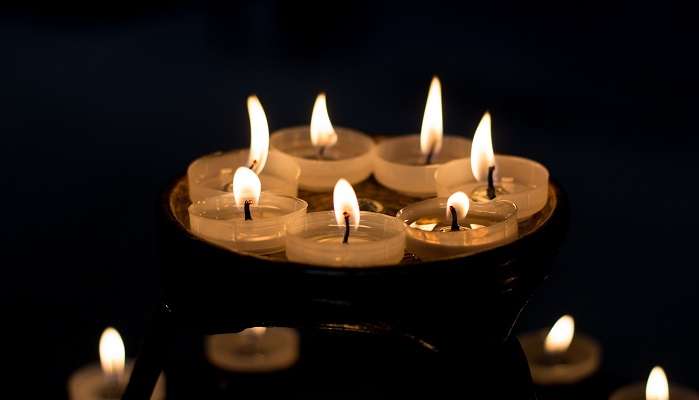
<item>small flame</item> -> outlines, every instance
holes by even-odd
[[[454,193],[448,198],[447,203],[446,210],[447,220],[451,221],[451,214],[450,207],[454,207],[457,213],[457,219],[460,220],[466,217],[468,213],[470,206],[470,201],[468,197],[464,192],[459,191]]]
[[[332,125],[328,114],[325,94],[321,93],[317,97],[313,108],[310,126],[311,141],[314,147],[329,147],[334,145],[338,139],[337,135]]]
[[[248,328],[243,331],[243,333],[248,334],[250,334],[257,337],[264,335],[266,333],[267,329],[266,327],[261,327],[257,326],[259,327],[254,327]]]
[[[430,153],[434,155],[438,154],[442,148],[443,125],[441,90],[441,85],[439,79],[435,76],[431,81],[422,122],[420,138],[420,149],[422,153],[426,155]]]
[[[574,334],[574,319],[569,315],[564,315],[558,319],[549,332],[545,339],[544,348],[546,353],[553,354],[557,354],[564,353],[569,347],[572,341]]]
[[[261,183],[259,177],[253,171],[246,167],[239,167],[236,171],[233,177],[233,192],[235,201],[237,206],[242,207],[247,200],[253,204],[258,204],[261,190]]]
[[[247,98],[247,105],[250,123],[251,142],[248,162],[248,166],[257,174],[261,173],[266,163],[269,150],[269,130],[266,116],[263,108],[259,100],[256,96],[252,95]]]
[[[650,373],[646,385],[645,396],[646,400],[669,400],[669,389],[666,375],[663,369],[659,366],[655,366]]]
[[[471,164],[472,172],[477,181],[482,182],[487,179],[489,167],[495,166],[495,160],[492,142],[491,131],[491,116],[487,111],[483,116],[477,128],[472,141],[471,159]]]
[[[342,178],[337,181],[333,193],[334,211],[336,220],[339,225],[344,227],[344,213],[348,213],[350,217],[350,224],[356,229],[358,228],[360,221],[360,213],[358,201],[354,190],[350,183]]]
[[[100,338],[99,345],[99,352],[101,367],[104,374],[113,379],[119,379],[124,374],[125,354],[125,349],[124,344],[120,335],[116,329],[112,327],[108,327],[103,332]]]

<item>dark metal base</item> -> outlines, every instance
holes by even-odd
[[[423,382],[426,390],[436,390],[434,382],[447,385],[450,381],[463,389],[465,378],[477,384],[497,380],[503,388],[518,380],[517,376],[502,376],[515,364],[519,347],[510,337],[510,332],[519,314],[534,290],[549,273],[552,261],[567,228],[567,203],[557,184],[551,182],[549,200],[544,210],[520,225],[521,237],[515,242],[471,256],[425,263],[408,256],[401,265],[375,268],[326,268],[288,262],[281,257],[261,257],[238,254],[199,239],[188,232],[186,179],[182,178],[166,193],[160,227],[164,305],[156,324],[153,338],[146,343],[144,360],[139,359],[125,398],[137,398],[137,391],[147,386],[146,374],[153,380],[161,368],[169,369],[162,355],[184,351],[185,347],[168,348],[166,338],[180,337],[201,338],[206,334],[238,331],[251,326],[286,326],[298,328],[305,332],[359,335],[405,343],[415,349],[401,352],[400,365],[410,365],[412,357],[424,352],[430,361],[417,364],[431,366],[428,370],[410,378],[410,382]],[[398,196],[370,181],[356,187],[358,197],[368,197],[383,202],[387,213],[393,213],[400,203],[413,199]],[[320,206],[324,195],[308,195],[307,202]],[[366,364],[372,364],[381,359],[379,352],[374,352]],[[159,350],[149,350],[147,345],[160,341]],[[153,363],[152,371],[139,368]],[[152,360],[160,358],[160,368]],[[176,368],[167,374],[177,374]],[[348,382],[355,378],[347,375]]]

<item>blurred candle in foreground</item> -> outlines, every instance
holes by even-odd
[[[527,358],[534,383],[541,385],[558,385],[571,384],[581,381],[596,372],[600,364],[601,352],[599,344],[589,336],[575,332],[575,323],[573,317],[569,315],[564,315],[557,320],[550,330],[543,330],[522,335],[520,341]]]
[[[278,327],[252,327],[237,333],[209,335],[206,340],[206,355],[210,363],[219,368],[234,372],[262,373],[286,369],[294,365],[299,357],[299,340],[298,333],[295,329]]]
[[[100,364],[90,364],[74,372],[71,376],[68,383],[69,399],[74,400],[97,400],[120,399],[128,383],[133,366],[133,362],[127,362],[125,355],[125,347],[121,337],[116,329],[109,327],[103,331],[99,341],[99,354]],[[151,396],[151,400],[161,400],[165,398],[165,387],[164,376],[161,374]]]
[[[673,384],[669,384],[665,371],[659,366],[655,366],[651,371],[646,382],[625,386],[617,390],[610,396],[610,400],[699,400],[699,393],[691,389]]]

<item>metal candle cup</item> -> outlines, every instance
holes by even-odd
[[[495,201],[481,204],[471,202],[466,218],[458,222],[462,225],[470,225],[456,232],[450,230],[451,221],[446,218],[447,198],[441,197],[417,202],[402,209],[397,213],[397,217],[404,225],[406,233],[406,249],[424,261],[467,255],[512,242],[518,238],[518,226],[516,218],[516,207],[510,201]]]

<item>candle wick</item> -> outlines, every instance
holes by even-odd
[[[246,200],[244,203],[244,213],[245,217],[243,218],[247,221],[248,220],[252,220],[251,209],[250,211],[250,206],[252,202],[250,200]]]
[[[494,184],[493,176],[495,168],[495,166],[490,166],[488,169],[488,175],[487,180],[488,184],[487,191],[487,196],[489,200],[493,200],[496,196],[496,192]]]
[[[345,224],[345,230],[343,239],[342,243],[347,245],[348,241],[350,232],[350,225],[349,220],[350,216],[348,212],[343,212],[343,213]]]
[[[450,210],[451,218],[451,230],[452,232],[456,231],[460,231],[460,225],[458,224],[457,217],[457,212],[454,206],[449,206]]]
[[[427,155],[425,165],[429,165],[431,164],[434,153],[434,150],[435,146],[433,145]]]
[[[249,169],[254,170],[255,165],[256,167],[257,161],[258,160],[253,160],[249,167]]]
[[[323,158],[324,160],[324,155],[326,147],[327,146],[320,146],[318,152],[318,158],[322,160]]]

